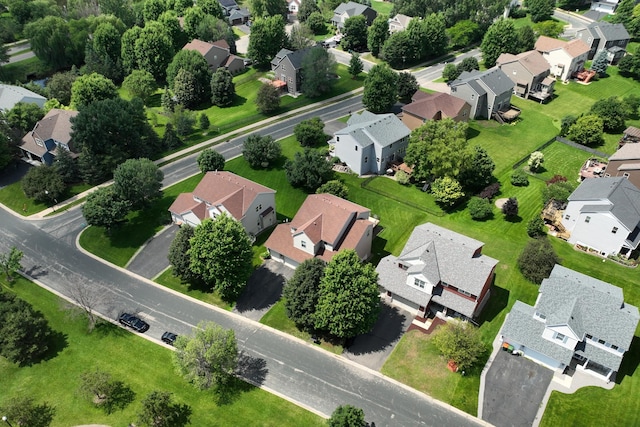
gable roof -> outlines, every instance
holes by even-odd
[[[519,63],[534,76],[542,74],[549,71],[549,64],[537,50],[532,50],[524,52],[517,55],[513,55],[508,53],[504,53],[500,55],[496,62],[500,66],[515,62]]]
[[[34,103],[42,107],[47,99],[43,96],[40,95],[25,88],[18,86],[4,84],[0,84],[0,110],[4,110],[6,111],[12,109],[18,102]]]
[[[234,0],[218,0],[218,1],[223,8],[227,8],[238,7],[238,5],[236,1]]]
[[[466,84],[470,86],[480,95],[486,94],[487,89],[497,95],[513,91],[514,85],[513,81],[498,67],[494,67],[485,71],[475,70],[471,72],[464,71],[457,80],[453,81],[450,86],[452,87]]]
[[[301,69],[304,58],[309,51],[314,48],[321,48],[316,45],[306,48],[294,51],[287,49],[281,49],[272,60],[271,63],[272,65],[277,66],[286,58],[288,58],[295,70]]]
[[[433,119],[439,112],[448,117],[456,117],[467,103],[461,99],[445,93],[426,93],[421,91],[417,91],[412,98],[412,102],[402,107],[402,111],[406,112],[423,119],[428,120]]]
[[[72,130],[71,118],[75,117],[78,113],[78,111],[56,109],[52,109],[39,121],[36,124],[33,129],[24,136],[20,144],[20,148],[41,157],[48,152],[55,154],[58,150],[56,141],[68,146],[73,157],[78,156],[73,150],[71,134]],[[36,137],[42,141],[44,146],[40,145],[36,142]]]
[[[350,1],[347,3],[340,3],[334,10],[334,14],[340,14],[346,13],[350,17],[361,15],[369,8],[368,6]]]
[[[402,26],[402,27],[406,28],[410,22],[410,21],[414,18],[403,14],[396,14],[396,15],[389,19],[388,22],[396,22]]]
[[[610,162],[615,160],[619,161],[626,160],[640,160],[640,143],[627,143],[621,147],[613,154],[609,158]]]
[[[186,44],[183,48],[183,50],[193,50],[198,52],[204,56],[213,48],[214,44],[197,39],[193,39],[192,41]],[[227,47],[228,49],[228,44]]]
[[[567,42],[562,40],[552,38],[545,36],[540,36],[535,44],[535,49],[544,53],[560,49],[564,50],[567,54],[573,58],[583,55],[589,52],[590,49],[588,45],[579,39],[574,39]]]
[[[373,144],[383,147],[387,146],[399,140],[408,136],[411,132],[398,117],[393,114],[374,114],[366,110],[360,113],[356,113],[351,116],[347,122],[347,127],[336,132],[335,135],[350,135],[362,146],[367,146]]]
[[[584,29],[579,31],[588,31],[596,38],[602,37],[608,41],[617,40],[621,40],[630,39],[630,36],[623,24],[613,24],[605,22],[593,22]]]

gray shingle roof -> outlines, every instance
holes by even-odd
[[[351,2],[346,3],[342,3],[338,5],[334,11],[335,14],[341,14],[345,12],[351,17],[363,14],[368,7],[368,6],[359,3]]]
[[[608,41],[617,40],[621,40],[630,39],[630,36],[623,24],[614,24],[603,22],[592,22],[587,28],[592,34],[598,38],[603,37]]]
[[[316,48],[321,48],[316,45],[316,46],[309,47],[295,51],[292,51],[284,48],[279,51],[271,62],[273,65],[277,66],[284,58],[288,58],[291,62],[293,66],[296,70],[301,69],[303,60],[306,55],[311,49]]]
[[[4,110],[6,111],[11,109],[19,102],[34,103],[41,107],[43,106],[47,99],[40,95],[25,88],[18,86],[4,84],[0,84],[0,110]]]
[[[485,93],[485,90],[489,90],[498,95],[507,92],[513,91],[514,85],[513,81],[498,67],[495,67],[485,71],[475,70],[471,72],[463,72],[458,79],[451,83],[451,86],[457,86],[463,84],[468,84],[473,87],[476,92],[481,95]]]
[[[350,135],[362,146],[366,146],[375,144],[381,147],[385,147],[397,141],[409,136],[411,131],[404,123],[393,114],[381,114],[377,115],[365,110],[360,114],[357,113],[351,116],[347,123],[347,127],[335,133],[335,135]]]

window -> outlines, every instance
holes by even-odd
[[[408,266],[401,263],[398,264],[399,268],[400,268],[404,270],[407,270],[408,268]]]
[[[546,315],[543,314],[539,312],[535,312],[535,316],[542,320],[546,320]]]
[[[629,177],[629,173],[625,173],[627,172],[623,173],[623,177],[628,179]]]
[[[593,336],[589,334],[587,334],[585,335],[586,339],[593,339]]]
[[[614,234],[616,234],[618,230],[618,227],[613,227],[612,231],[610,231]]]
[[[358,152],[358,146],[357,145],[354,147],[356,152],[357,150]]]
[[[570,215],[565,215],[565,219],[568,220],[570,219]]]
[[[607,343],[602,339],[598,339],[598,343],[601,344],[605,345],[603,344]]]
[[[302,240],[304,241],[301,241],[301,246],[302,248],[306,248],[306,241]]]
[[[418,287],[422,289],[424,289],[426,284],[425,282],[421,280],[416,278],[415,280],[414,278],[414,284]]]
[[[446,288],[450,286],[447,282],[442,281],[441,284],[442,286]]]
[[[377,164],[378,163],[380,162],[380,158],[378,156],[376,159]]]
[[[585,223],[589,223],[591,218],[590,216],[586,216],[585,219]]]
[[[619,347],[615,345],[611,345],[611,348],[614,350],[618,350],[619,348]]]
[[[566,342],[567,338],[564,334],[558,333],[555,334],[554,339],[558,340],[564,343]]]
[[[472,296],[474,295],[466,291],[459,289],[458,288],[458,292],[463,295],[470,297],[474,297]]]
[[[339,136],[336,136],[336,142],[339,142]]]
[[[367,163],[368,162],[368,158],[369,157],[365,156],[364,161],[364,163]]]

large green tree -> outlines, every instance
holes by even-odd
[[[476,327],[467,322],[451,321],[439,326],[436,330],[432,339],[433,343],[446,359],[454,361],[460,370],[464,370],[469,368],[478,363],[487,350],[479,331]]]
[[[62,105],[70,105],[72,86],[78,75],[75,71],[68,71],[56,73],[46,82],[46,87],[50,98],[56,98]]]
[[[365,427],[366,425],[364,412],[362,409],[349,405],[341,405],[336,408],[327,422],[329,427]]]
[[[8,400],[0,409],[1,413],[12,423],[17,427],[48,427],[52,422],[56,412],[56,408],[46,402],[39,404],[38,405],[32,397],[17,397]]]
[[[326,142],[328,138],[324,132],[324,122],[318,117],[314,117],[310,119],[303,120],[294,127],[294,134],[298,142],[303,146],[316,146]]]
[[[302,153],[296,152],[293,159],[288,160],[285,164],[285,171],[287,179],[292,186],[303,188],[310,192],[314,192],[317,188],[330,179],[333,173],[331,164],[327,161],[322,153],[316,150],[306,147]]]
[[[299,10],[297,15],[299,22],[304,23],[311,14],[315,12],[320,12],[320,9],[317,4],[316,0],[301,0]]]
[[[138,415],[138,424],[142,426],[155,427],[182,427],[190,423],[191,409],[188,405],[176,403],[172,397],[172,393],[156,391],[153,391],[143,399],[141,403],[141,409]]]
[[[337,64],[333,55],[327,49],[317,46],[310,49],[303,57],[301,70],[302,80],[301,90],[307,97],[314,98],[330,91],[332,86],[335,81],[335,76]]]
[[[286,314],[300,329],[308,331],[313,331],[315,326],[315,314],[319,297],[320,283],[324,275],[324,270],[327,264],[319,258],[311,258],[300,264],[296,269],[293,276],[287,281],[283,289],[283,294],[285,305]]]
[[[526,0],[525,5],[530,15],[531,21],[535,23],[551,19],[556,5],[554,0]]]
[[[286,45],[287,41],[287,35],[285,31],[285,22],[281,14],[264,18],[257,18],[253,21],[249,38],[249,42],[247,56],[253,60],[255,66],[261,69],[269,68],[270,62],[280,49]]]
[[[410,102],[411,98],[416,92],[420,88],[416,78],[412,73],[408,72],[400,72],[398,75],[397,88],[398,86],[398,97],[401,101],[406,102]]]
[[[229,105],[233,102],[235,95],[235,85],[233,81],[233,77],[229,71],[222,68],[219,68],[212,76],[210,81],[211,95],[211,102],[215,105],[223,107]]]
[[[114,25],[109,22],[102,22],[95,30],[89,42],[87,42],[85,54],[85,63],[88,73],[96,72],[102,74],[111,79],[118,82],[122,81],[123,75],[123,70],[121,60],[121,40],[122,34]]]
[[[217,291],[225,301],[234,301],[242,293],[253,270],[251,243],[246,231],[241,223],[225,213],[213,219],[205,219],[194,231],[194,235],[190,242],[191,246],[188,252],[191,260],[190,269],[195,273],[201,276],[208,286]]]
[[[344,51],[354,51],[359,52],[365,50],[367,46],[367,30],[368,30],[366,18],[364,15],[356,15],[345,19],[343,31],[344,36],[342,37],[341,44]]]
[[[604,123],[603,119],[596,115],[592,114],[588,114],[578,118],[576,122],[568,128],[567,138],[573,141],[584,145],[588,145],[592,146],[597,145],[602,145],[604,141],[603,133]]]
[[[140,70],[133,70],[132,73],[125,78],[122,87],[128,91],[132,96],[141,98],[145,102],[147,102],[151,96],[157,91],[158,87],[154,78],[148,71]]]
[[[92,73],[93,74],[83,75],[77,78],[73,83],[71,91],[71,105],[75,108],[79,110],[94,102],[109,99],[114,99],[119,96],[115,85],[111,80],[100,74]]]
[[[367,32],[367,47],[373,56],[378,57],[383,45],[389,36],[389,31],[388,16],[380,13],[373,21]]]
[[[62,18],[54,16],[48,16],[39,20],[32,22],[25,26],[24,33],[27,38],[29,38],[31,49],[39,59],[49,66],[55,69],[61,69],[73,65],[66,52],[69,46],[69,34],[70,36],[69,24]]]
[[[161,196],[162,181],[165,175],[154,162],[145,158],[139,158],[137,159],[129,159],[117,166],[114,172],[114,179],[113,187],[115,194],[123,200],[129,202],[134,209],[141,208],[148,205],[151,201]]]
[[[405,66],[413,61],[412,56],[412,46],[408,31],[399,31],[391,35],[384,44],[380,53],[380,57],[390,65],[395,68],[405,68]]]
[[[124,69],[130,72],[134,69],[140,69],[145,70],[152,74],[156,80],[160,81],[164,80],[168,64],[170,63],[175,53],[173,41],[162,24],[156,21],[153,21],[146,24],[144,28],[133,27],[125,32],[122,39],[122,57]]]
[[[183,281],[190,282],[195,281],[200,279],[198,275],[193,273],[190,268],[190,259],[189,250],[191,247],[190,239],[194,236],[194,228],[187,225],[182,225],[177,232],[169,248],[168,259],[172,266],[172,272],[174,276],[180,277]]]
[[[461,184],[454,178],[447,176],[436,178],[431,185],[431,192],[436,202],[446,208],[450,208],[454,206],[465,196]]]
[[[478,24],[470,20],[463,20],[458,22],[452,27],[451,27],[446,30],[451,46],[456,49],[465,48],[473,43],[478,41],[481,34]]]
[[[316,45],[317,43],[314,39],[314,35],[310,28],[306,25],[294,24],[289,32],[289,48],[294,51],[304,49]]]
[[[258,134],[254,134],[247,137],[243,145],[243,156],[252,168],[267,167],[280,157],[282,150],[279,142],[275,140],[270,136],[262,136]]]
[[[196,159],[198,166],[202,173],[205,173],[209,171],[220,171],[224,169],[225,161],[226,163],[224,156],[217,151],[212,148],[207,148],[202,150]]]
[[[6,123],[13,129],[17,131],[19,135],[23,135],[32,130],[37,122],[43,118],[45,114],[44,110],[34,103],[18,102],[5,114]]]
[[[287,9],[287,2],[280,0],[251,0],[251,12],[254,17],[262,17],[281,16],[283,19],[287,17],[288,10]]]
[[[114,191],[112,187],[100,188],[88,195],[86,200],[82,207],[82,211],[87,224],[96,226],[103,227],[110,233],[111,229],[116,225],[124,221],[131,207],[129,202],[120,198]]]
[[[258,90],[256,98],[256,106],[259,112],[264,114],[268,114],[277,110],[280,106],[280,92],[276,87],[269,83],[263,83]]]
[[[560,263],[560,259],[556,253],[553,247],[546,237],[530,239],[522,251],[517,261],[518,268],[526,279],[536,284],[540,284],[544,278],[547,278],[556,264]]]
[[[625,126],[625,120],[627,117],[627,109],[624,103],[616,96],[606,98],[602,98],[596,101],[592,106],[589,113],[594,114],[601,118],[603,121],[603,130],[612,133],[622,131]]]
[[[358,53],[354,51],[351,55],[351,58],[349,64],[348,71],[349,73],[352,77],[354,79],[363,71],[364,67],[364,65]]]
[[[494,181],[493,173],[495,169],[495,163],[486,150],[479,145],[473,146],[473,148],[468,162],[465,162],[458,177],[460,182],[463,187],[476,191],[481,190]]]
[[[363,98],[362,102],[366,109],[374,113],[382,113],[388,111],[394,105],[397,100],[398,94],[397,82],[398,78],[397,74],[390,68],[386,65],[377,64],[372,68],[365,79]]]
[[[11,282],[14,280],[14,276],[16,272],[22,269],[21,262],[24,254],[14,246],[6,253],[0,253],[0,267],[2,271],[5,276],[7,282]]]
[[[500,19],[490,26],[485,34],[480,47],[484,63],[488,69],[494,66],[498,57],[503,53],[508,53],[517,54],[519,50],[519,43],[518,36],[513,19]]]
[[[55,167],[43,165],[35,168],[31,168],[23,178],[21,182],[22,189],[26,196],[38,202],[47,203],[52,203],[59,199],[66,189],[66,185]]]

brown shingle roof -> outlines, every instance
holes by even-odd
[[[457,116],[465,106],[465,101],[445,93],[425,93],[421,91],[417,91],[412,98],[413,102],[402,107],[403,111],[426,120],[434,119],[440,111],[444,116],[453,118]]]
[[[227,41],[223,39],[221,39],[210,43],[214,46],[216,46],[223,49],[230,50],[230,47]]]
[[[183,50],[194,50],[198,52],[204,56],[209,52],[214,45],[210,43],[197,39],[195,39],[183,46]],[[228,49],[228,44],[227,47]]]
[[[583,54],[587,53],[590,49],[581,39],[575,39],[568,42],[544,36],[540,36],[535,44],[535,49],[540,52],[548,52],[559,49],[564,49],[570,56],[574,58]]]
[[[640,129],[637,128],[633,126],[629,126],[623,133],[625,135],[627,135],[633,137],[640,138]]]
[[[496,62],[500,66],[509,63],[518,62],[526,69],[535,76],[542,74],[547,71],[549,71],[549,64],[537,50],[533,50],[514,55],[506,53],[501,54]]]
[[[180,215],[186,214],[188,212],[192,212],[202,221],[205,217],[206,208],[205,203],[197,201],[193,199],[193,193],[181,193],[171,205],[168,210],[173,213]]]
[[[626,143],[621,147],[613,154],[609,158],[610,161],[619,160],[640,160],[640,143]]]
[[[74,156],[73,147],[71,143],[71,130],[72,132],[71,118],[77,116],[78,111],[55,109],[51,109],[41,120],[37,122],[32,131],[28,132],[22,139],[20,147],[30,152],[39,156],[44,155],[47,151],[56,152],[57,147],[50,145],[50,150],[36,143],[35,138],[38,138],[44,142],[51,140],[59,142],[68,145]]]

